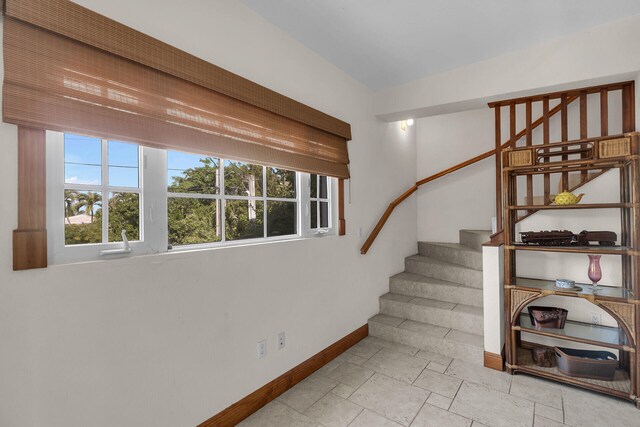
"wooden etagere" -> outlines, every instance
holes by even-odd
[[[522,372],[566,383],[633,401],[639,406],[640,363],[638,356],[638,332],[640,328],[640,266],[639,262],[640,202],[640,133],[633,132],[614,136],[604,136],[550,144],[530,145],[518,148],[512,147],[504,151],[502,160],[504,208],[505,278],[506,368],[509,373]],[[518,243],[515,225],[521,218],[539,210],[570,210],[575,209],[614,209],[620,211],[620,246],[537,246]],[[555,252],[561,257],[565,253],[598,254],[621,256],[622,282],[619,287],[600,285],[597,293],[593,292],[591,285],[578,284],[583,290],[576,292],[557,289],[551,280],[518,277],[515,254],[519,251]],[[563,177],[572,172],[600,172],[614,168],[620,171],[620,203],[590,203],[562,206],[548,204],[542,205],[518,205],[517,177],[544,174],[548,193],[548,176],[561,173]],[[619,351],[620,362],[613,381],[583,379],[564,375],[555,368],[543,368],[536,366],[531,357],[532,344],[521,340],[522,332],[582,344],[599,346]],[[568,320],[564,329],[534,328],[524,310],[531,302],[550,295],[556,295],[567,298],[583,298],[610,314],[618,323],[617,327],[597,326]],[[529,197],[532,191],[527,188]]]

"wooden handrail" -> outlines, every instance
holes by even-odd
[[[396,207],[402,202],[418,190],[420,186],[437,179],[493,156],[497,150],[492,149],[475,157],[416,182],[416,184],[410,188],[397,198],[391,202],[362,246],[360,250],[362,255],[366,254]],[[530,131],[540,126],[543,122],[543,116],[531,123]],[[517,133],[513,139],[513,143],[526,135],[528,129],[523,129],[521,132]],[[549,117],[561,111],[561,103],[549,111]],[[512,142],[511,138],[501,145],[501,149],[507,148]],[[578,96],[570,96],[567,100],[567,105],[579,97]]]

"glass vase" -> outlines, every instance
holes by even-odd
[[[602,277],[602,273],[600,263],[601,255],[588,255],[589,260],[588,275],[589,278],[592,282],[593,289],[593,293],[597,293],[598,289],[598,283]]]

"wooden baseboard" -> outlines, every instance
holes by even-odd
[[[368,325],[366,324],[341,339],[290,370],[207,420],[202,423],[197,427],[234,426],[304,379],[361,340],[368,336]]]
[[[500,371],[504,371],[504,358],[503,356],[504,352],[504,348],[501,354],[497,354],[484,351],[484,367]]]

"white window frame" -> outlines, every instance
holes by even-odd
[[[220,159],[220,194],[168,193],[167,150],[139,146],[139,189],[108,186],[108,163],[108,158],[105,152],[107,144],[103,142],[102,163],[102,184],[97,186],[75,184],[71,185],[65,184],[64,141],[64,132],[47,131],[47,203],[48,256],[50,264],[56,264],[85,261],[113,259],[118,255],[101,255],[101,251],[123,248],[122,242],[65,245],[64,209],[64,191],[68,187],[82,191],[100,191],[107,204],[109,193],[116,192],[137,192],[140,196],[140,241],[130,241],[132,251],[129,255],[139,255],[168,252],[179,252],[198,249],[228,247],[291,240],[307,237],[322,237],[336,234],[335,221],[337,217],[337,179],[328,177],[327,193],[329,205],[328,228],[311,228],[310,174],[296,171],[296,199],[267,197],[267,169],[271,166],[263,166],[263,176],[262,195],[253,197],[224,195],[224,160],[235,161],[231,159]],[[222,241],[216,242],[176,246],[169,251],[168,244],[167,206],[169,197],[202,198],[220,200]],[[227,200],[254,200],[263,202],[263,237],[226,241],[225,209]],[[282,236],[267,237],[267,204],[270,201],[296,202],[297,234]],[[103,208],[103,231],[108,225],[108,209]]]

